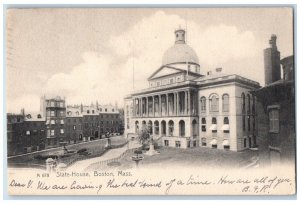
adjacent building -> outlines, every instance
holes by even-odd
[[[31,113],[27,114],[23,109],[21,114],[7,114],[7,122],[8,154],[9,156],[37,151],[49,148],[62,146],[66,144],[73,144],[97,139],[101,139],[109,135],[117,135],[122,134],[122,118],[120,115],[118,108],[112,105],[99,105],[97,102],[96,105],[91,104],[90,106],[82,105],[66,106],[66,100],[60,97],[50,98],[43,96],[41,100],[40,112],[35,114]]]
[[[46,119],[46,137],[47,135],[46,146],[47,148],[54,147],[58,146],[66,141],[65,131],[65,127],[66,109],[65,100],[60,97],[53,98],[47,99],[44,97],[42,97],[42,103],[41,111],[45,113]]]
[[[31,152],[45,149],[46,135],[46,131],[45,133],[46,128],[45,119],[41,113],[35,114],[26,114],[26,116],[24,112],[21,114],[7,114],[7,121],[8,151],[8,155],[14,155]]]
[[[265,81],[265,86],[253,92],[257,99],[258,115],[257,119],[258,121],[258,134],[259,136],[258,141],[260,161],[261,165],[266,164],[280,164],[287,161],[294,163],[295,159],[296,147],[295,116],[295,95],[294,72],[294,56],[289,56],[280,60],[280,53],[277,49],[276,41],[277,37],[273,34],[269,42],[270,46],[264,50],[265,74],[266,72]],[[281,65],[283,72],[283,78],[281,78]]]
[[[24,126],[24,115],[22,114],[7,114],[7,150],[8,156],[24,153],[23,152],[22,138],[24,137],[24,131],[25,133]]]
[[[199,146],[222,149],[229,149],[235,151],[240,151],[256,145],[256,122],[255,118],[256,112],[256,100],[250,92],[260,87],[258,83],[249,79],[236,75],[231,75],[223,73],[222,68],[218,68],[213,72],[208,72],[206,76],[200,73],[200,65],[198,57],[196,53],[185,41],[185,30],[178,28],[175,32],[175,44],[167,50],[163,56],[162,65],[148,78],[149,88],[138,90],[125,97],[125,134],[129,137],[135,137],[142,128],[147,128],[149,132],[161,145],[182,148],[198,147]]]

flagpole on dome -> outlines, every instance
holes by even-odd
[[[185,28],[186,26],[185,31],[185,39],[186,45],[188,41],[187,42],[188,36],[187,38],[188,33],[187,30],[188,32],[187,21],[187,15],[185,18]],[[187,78],[189,75],[188,60],[188,54],[189,53],[185,52],[186,56],[186,62],[187,74]]]
[[[134,64],[135,66],[134,61],[134,41],[131,43],[132,47],[132,78],[133,82],[132,80],[133,86],[133,92],[135,89],[135,85],[134,80],[135,82],[135,77],[134,73],[135,69]]]

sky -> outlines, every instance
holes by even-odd
[[[263,49],[268,47],[271,34],[277,34],[277,45],[282,58],[293,54],[293,14],[290,8],[213,8],[153,8],[149,9],[135,8],[110,8],[97,9],[26,9],[8,10],[7,14],[6,45],[7,62],[6,71],[6,92],[7,112],[19,113],[22,107],[27,112],[38,112],[40,105],[40,97],[44,95],[48,97],[61,96],[66,98],[67,104],[95,104],[96,99],[100,104],[118,104],[119,108],[123,106],[123,98],[132,91],[148,87],[147,78],[162,65],[162,57],[165,51],[174,44],[175,37],[174,33],[175,29],[181,27],[187,29],[187,44],[195,50],[198,56],[200,65],[200,71],[203,75],[217,67],[222,67],[224,73],[240,75],[256,81],[264,86]],[[133,66],[134,70],[134,88],[133,85]]]

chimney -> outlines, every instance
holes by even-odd
[[[216,68],[216,72],[220,73],[222,71],[222,67],[218,67],[220,68]]]
[[[25,109],[23,107],[21,110],[21,115],[25,117]]]
[[[277,49],[276,41],[277,39],[276,35],[272,34],[271,37],[271,39],[269,41],[270,47],[265,49],[264,50],[264,63],[265,81],[265,85],[267,85],[276,81],[280,80],[281,76],[280,63],[280,53]]]

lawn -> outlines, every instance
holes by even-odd
[[[62,162],[66,164],[67,164],[77,159],[87,159],[95,156],[100,155],[105,152],[105,149],[106,139],[102,139],[100,140],[95,140],[90,142],[80,143],[79,144],[66,146],[66,148],[70,151],[74,151],[76,152],[81,149],[86,148],[87,152],[91,153],[88,155],[80,155],[76,153],[71,155],[67,157],[59,157],[59,163]],[[32,167],[36,166],[37,167],[41,167],[45,165],[45,160],[43,159],[36,159],[35,157],[39,155],[45,157],[49,155],[57,154],[57,152],[61,152],[63,151],[63,147],[52,149],[51,150],[44,152],[38,152],[31,154],[13,158],[12,159],[8,159],[8,165],[11,166],[15,166],[26,167],[24,166]],[[124,144],[126,141],[123,136],[117,136],[115,137],[111,137],[111,144],[112,146]]]
[[[148,167],[166,168],[172,166],[185,166],[202,167],[204,166],[216,168],[220,167],[224,168],[229,167],[238,168],[245,165],[249,162],[252,157],[257,156],[257,152],[252,151],[248,150],[241,152],[226,151],[222,150],[206,148],[200,147],[188,149],[182,149],[166,147],[159,148],[160,154],[155,155],[151,156],[143,155],[144,159],[140,162],[140,166],[147,168]],[[132,159],[133,154],[124,157],[120,162],[120,166],[113,167],[113,169],[121,169],[123,170],[133,168],[136,166]],[[112,167],[106,167],[105,170],[108,169],[112,169]]]

